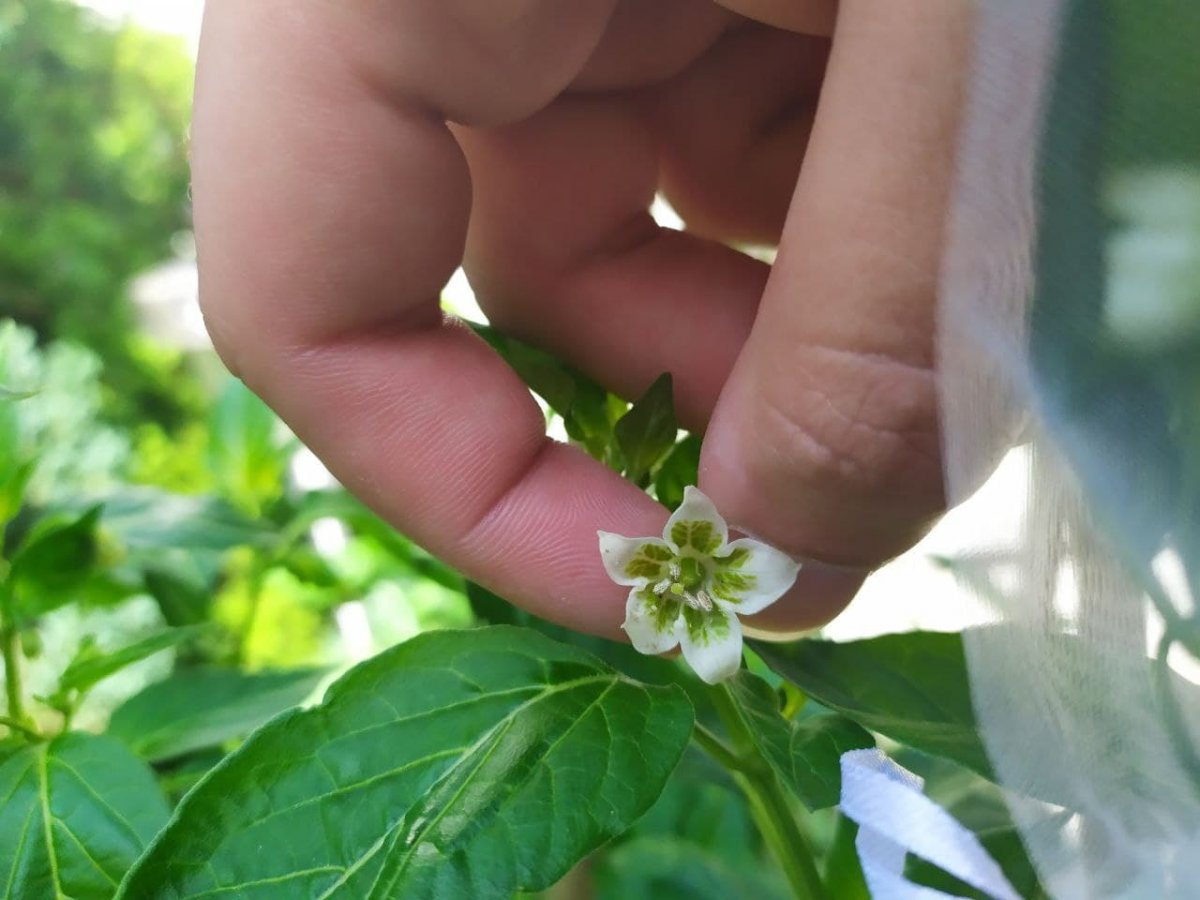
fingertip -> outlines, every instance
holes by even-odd
[[[793,639],[827,624],[843,611],[857,594],[869,574],[867,569],[834,566],[815,562],[803,563],[795,584],[780,600],[761,612],[745,620],[747,634],[764,640],[781,641]]]

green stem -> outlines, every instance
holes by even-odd
[[[695,732],[696,742],[719,762],[728,768],[748,799],[753,817],[765,841],[777,859],[792,889],[794,896],[800,900],[824,900],[827,895],[807,840],[799,827],[787,793],[758,747],[751,729],[735,697],[725,685],[719,685],[709,692],[718,713],[737,749],[732,751],[699,724]]]
[[[743,764],[741,759],[724,745],[722,741],[703,725],[697,722],[693,734],[693,740],[716,761],[732,772],[740,771]]]
[[[44,738],[39,732],[27,724],[7,716],[0,716],[0,726],[7,727],[12,731],[20,733],[32,741],[40,741]]]
[[[6,560],[0,557],[0,653],[3,657],[5,680],[7,724],[11,729],[25,733],[34,733],[31,721],[24,710],[21,684],[19,631],[11,619],[11,584],[8,579],[9,566]]]
[[[20,648],[18,630],[10,624],[6,615],[0,615],[3,620],[0,630],[0,651],[3,655],[8,720],[20,724],[19,730],[24,731],[30,730],[27,724],[29,721],[23,706],[21,678],[19,659]]]

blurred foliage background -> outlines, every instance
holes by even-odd
[[[31,328],[41,342],[62,338],[89,347],[104,360],[103,382],[106,417],[131,423],[147,419],[176,425],[196,401],[170,386],[180,361],[139,335],[128,298],[130,278],[173,255],[172,245],[189,226],[186,136],[190,105],[192,61],[181,40],[128,25],[101,27],[92,13],[66,0],[0,0],[0,317],[12,318]]]
[[[256,397],[220,371],[211,350],[174,344],[146,330],[130,295],[136,278],[161,265],[191,267],[187,145],[193,60],[184,40],[102,17],[70,0],[0,0],[0,390],[0,525],[4,560],[14,561],[43,537],[65,529],[82,539],[54,550],[53,567],[86,572],[77,578],[39,583],[9,619],[24,649],[22,690],[34,721],[54,724],[62,717],[97,730],[123,701],[174,668],[187,673],[199,692],[244,699],[256,673],[298,669],[304,673],[299,693],[265,680],[267,703],[214,743],[235,739],[256,721],[312,692],[314,671],[330,674],[422,629],[472,623],[462,578],[420,552],[345,494]],[[75,696],[63,696],[58,683],[72,662],[104,656],[152,635],[196,627],[175,649],[132,660]],[[184,294],[176,314],[194,314],[194,296]],[[241,685],[213,669],[252,679]]]
[[[8,610],[0,638],[19,649],[22,697],[33,728],[53,730],[68,724],[113,735],[153,765],[168,796],[175,800],[229,749],[274,714],[302,701],[344,668],[423,630],[496,619],[496,602],[393,531],[337,486],[264,405],[237,382],[220,376],[212,351],[163,343],[142,328],[130,288],[136,277],[172,259],[186,268],[190,240],[187,151],[192,59],[183,41],[126,23],[107,22],[70,0],[0,0],[0,567],[21,561],[18,603]],[[1200,336],[1196,291],[1175,302],[1174,286],[1200,283],[1200,184],[1194,173],[1195,135],[1173,125],[1190,119],[1200,78],[1200,18],[1139,16],[1133,4],[1115,4],[1120,114],[1144,123],[1112,138],[1112,220],[1123,227],[1109,248],[1110,290],[1097,314],[1120,353],[1163,353]],[[598,896],[779,897],[781,890],[738,793],[717,768],[692,754],[652,814],[590,869]],[[628,407],[538,351],[483,333],[562,416],[565,433],[604,459],[627,452],[615,423]],[[668,499],[693,480],[700,442],[676,440],[673,425],[637,479]],[[1150,318],[1142,262],[1149,241],[1173,286]],[[816,820],[813,839],[823,847],[846,840],[830,820]],[[1163,78],[1164,59],[1176,74]]]

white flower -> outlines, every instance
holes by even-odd
[[[769,545],[747,538],[729,542],[727,525],[707,496],[694,487],[687,487],[682,504],[667,522],[662,538],[629,538],[602,531],[598,533],[600,550],[607,573],[616,583],[631,587],[623,627],[636,650],[646,654],[661,654],[681,644],[685,658],[702,680],[712,685],[737,673],[742,657],[742,628],[737,616],[757,613],[777,600],[793,585],[801,565]]]

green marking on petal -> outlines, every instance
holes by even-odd
[[[636,555],[627,563],[624,571],[626,575],[632,578],[645,578],[651,580],[658,580],[665,576],[666,570],[665,563],[673,558],[671,551],[667,548],[657,544],[648,543],[642,545],[638,550]]]
[[[717,598],[730,603],[740,602],[742,594],[754,587],[757,581],[756,576],[723,570],[718,570],[713,576],[711,593]]]
[[[737,569],[743,567],[749,560],[751,554],[749,549],[743,547],[739,547],[726,556],[717,558],[714,560],[720,568],[727,569]]]
[[[682,610],[689,636],[694,643],[707,646],[713,638],[723,638],[728,635],[730,627],[729,621],[725,616],[708,613],[685,605]]]
[[[678,618],[682,603],[670,597],[660,597],[654,594],[651,587],[646,587],[639,592],[639,596],[645,605],[653,621],[655,629],[660,633],[669,630]]]
[[[720,545],[720,537],[715,535],[712,523],[707,521],[698,521],[693,523],[690,536],[690,545],[699,552],[709,554]]]
[[[681,550],[689,547],[703,554],[710,554],[721,545],[721,537],[715,533],[713,523],[706,520],[682,520],[673,524],[671,532],[671,539]]]
[[[681,549],[689,545],[690,528],[692,523],[686,521],[679,521],[673,524],[671,531],[671,540]]]
[[[659,544],[648,543],[643,545],[638,551],[639,555],[655,561],[665,562],[672,559],[673,555],[670,549]]]
[[[625,574],[632,578],[643,578],[654,580],[661,578],[665,570],[663,564],[640,557],[635,557],[625,566]]]

